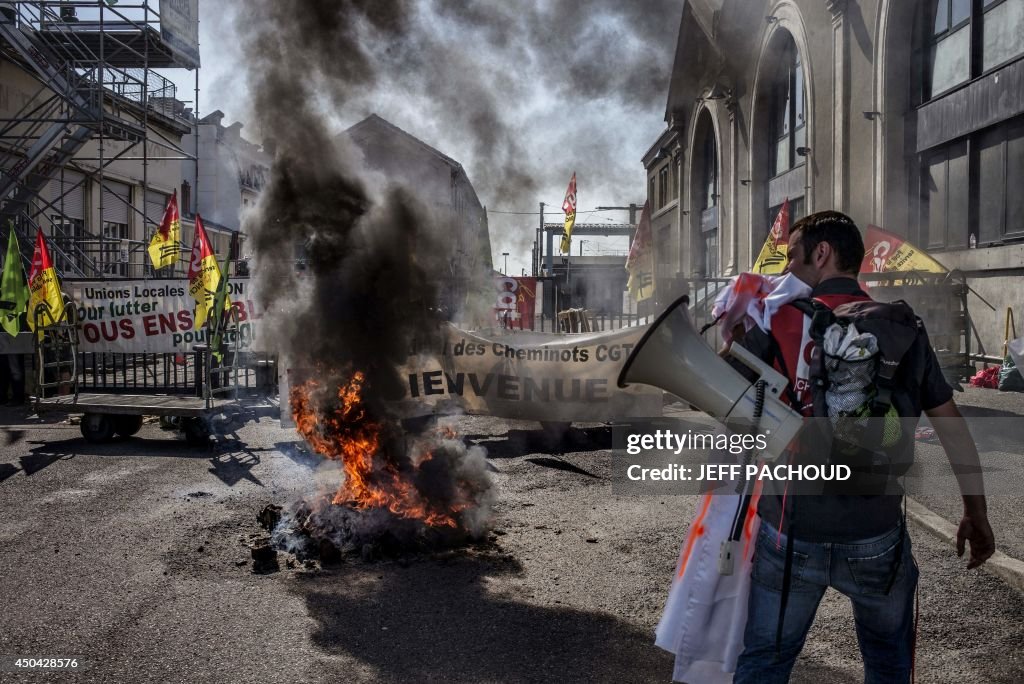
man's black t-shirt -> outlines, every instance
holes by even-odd
[[[879,536],[899,524],[901,497],[890,495],[863,496],[843,495],[795,495],[785,501],[782,495],[767,494],[761,497],[758,510],[763,520],[788,532],[791,524],[794,536],[803,540],[821,542],[847,542]],[[905,356],[894,380],[901,391],[894,395],[893,404],[901,417],[916,419],[925,411],[938,407],[951,399],[953,391],[945,379],[923,326],[914,344]],[[825,280],[813,290],[811,297],[847,296],[867,297],[855,279],[842,277]],[[768,334],[755,327],[745,335],[741,343],[767,362],[774,362],[777,348]],[[788,369],[791,375],[790,382],[795,385],[794,369]],[[794,341],[777,340],[782,347]],[[783,503],[787,510],[783,516]]]

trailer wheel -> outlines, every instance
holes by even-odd
[[[95,414],[87,413],[83,415],[80,424],[80,429],[83,436],[89,443],[104,443],[108,442],[112,439],[114,432],[114,426],[110,416],[103,414]]]
[[[184,418],[182,421],[182,428],[184,432],[187,443],[191,446],[203,446],[209,443],[210,432],[206,423],[202,418]]]
[[[134,435],[139,432],[143,423],[143,419],[142,415],[121,415],[113,418],[113,430],[118,436],[126,438]]]

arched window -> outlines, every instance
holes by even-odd
[[[705,277],[716,277],[720,274],[719,263],[719,234],[720,164],[714,127],[709,113],[705,111],[701,115],[697,128],[694,157],[696,176],[695,181],[699,207],[699,246],[701,257],[700,269]]]
[[[803,68],[798,51],[792,37],[788,37],[787,41],[781,52],[778,71],[772,83],[770,96],[771,108],[770,129],[774,144],[772,152],[771,171],[774,176],[778,176],[803,163],[806,156],[806,100]]]
[[[931,0],[923,3],[915,33],[915,47],[921,72],[919,102],[925,102],[942,95],[972,79],[1024,55],[1024,0]]]

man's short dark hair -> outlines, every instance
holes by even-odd
[[[809,265],[814,249],[822,242],[829,244],[836,253],[836,265],[838,270],[844,273],[859,273],[865,254],[865,247],[859,228],[849,216],[837,211],[821,211],[798,220],[791,229],[791,235],[800,232],[799,239],[804,252],[804,263]]]

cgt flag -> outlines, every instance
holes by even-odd
[[[195,329],[201,328],[207,320],[214,307],[216,296],[221,279],[221,272],[214,253],[211,248],[200,215],[196,214],[195,229],[189,263],[188,277],[189,283],[189,293],[196,301],[194,324]]]
[[[626,268],[629,274],[627,286],[633,298],[638,302],[646,301],[653,296],[655,289],[651,223],[650,218],[649,203],[645,203],[632,245],[626,261]]]
[[[177,200],[176,190],[169,198],[162,220],[148,247],[148,252],[154,268],[159,269],[169,266],[173,266],[179,259],[181,236],[180,218]]]
[[[943,265],[923,251],[901,238],[873,225],[868,225],[865,241],[865,256],[860,273],[880,273],[914,271],[929,273],[945,273],[949,271]]]
[[[21,326],[21,316],[26,312],[29,298],[29,292],[13,223],[10,223],[8,247],[2,274],[0,278],[0,324],[9,335],[15,337],[19,334]]]
[[[28,304],[28,327],[35,332],[37,317],[42,323],[42,328],[57,322],[64,316],[64,303],[57,274],[51,260],[42,230],[38,228],[36,243],[29,278],[30,297]]]
[[[754,273],[769,275],[780,275],[785,268],[787,261],[790,221],[790,205],[788,197],[784,202],[775,220],[759,255],[752,269]]]
[[[564,229],[560,245],[560,251],[565,254],[568,254],[571,246],[571,237],[575,222],[577,202],[576,175],[574,172],[570,181],[562,206],[565,217]]]

